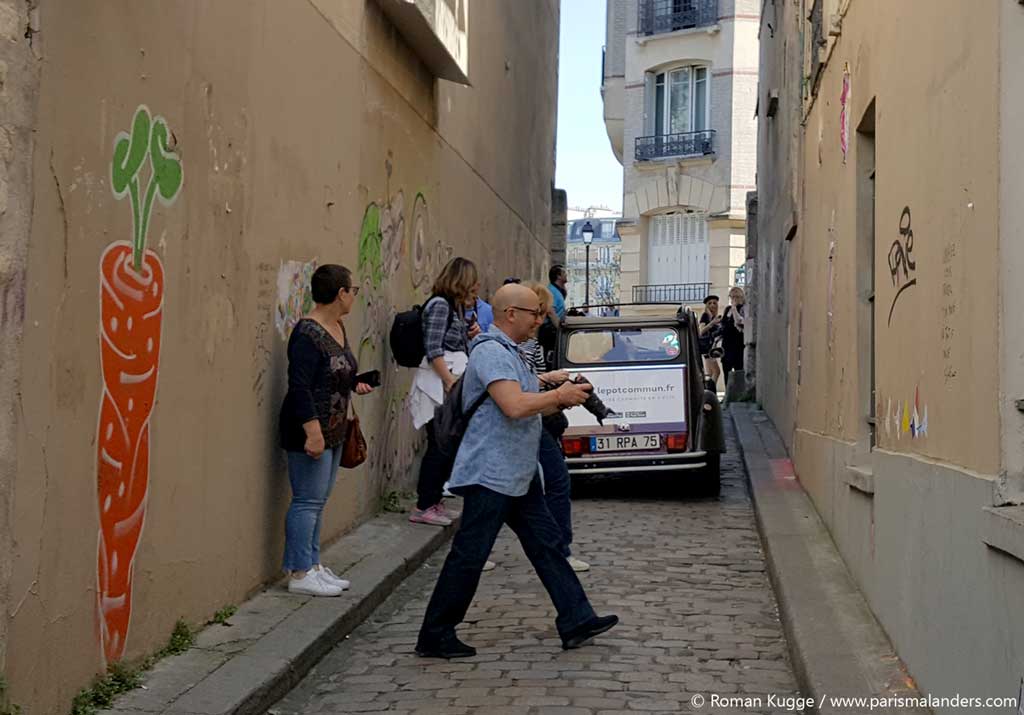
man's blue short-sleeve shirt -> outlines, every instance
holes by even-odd
[[[507,417],[494,400],[489,398],[484,402],[471,419],[459,449],[449,483],[452,489],[473,485],[478,485],[508,496],[516,497],[525,495],[536,472],[541,431],[540,415],[517,420]],[[516,344],[496,326],[492,326],[489,332],[476,338],[471,345],[469,361],[464,377],[463,395],[464,409],[468,410],[492,383],[504,380],[516,380],[524,392],[539,392],[538,380],[518,354]]]

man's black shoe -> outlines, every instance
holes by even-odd
[[[619,618],[615,615],[597,617],[575,628],[562,636],[562,650],[576,649],[588,643],[591,639],[609,630],[619,623]]]
[[[455,635],[451,635],[443,638],[435,644],[417,643],[415,651],[418,656],[423,657],[440,658],[449,659],[475,656],[477,652],[476,649],[462,642]]]

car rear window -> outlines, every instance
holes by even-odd
[[[661,362],[673,360],[680,354],[680,340],[678,331],[671,327],[624,328],[604,328],[573,331],[568,337],[566,359],[574,364],[629,363]]]

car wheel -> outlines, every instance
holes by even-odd
[[[698,481],[698,488],[701,495],[709,497],[719,497],[721,486],[720,467],[721,453],[717,452],[710,452],[707,454],[706,465],[701,471]]]

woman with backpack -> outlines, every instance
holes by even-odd
[[[479,290],[478,271],[473,261],[457,256],[445,266],[435,282],[431,297],[424,306],[421,317],[425,358],[416,372],[410,396],[410,404],[414,428],[427,427],[427,450],[422,460],[417,488],[417,503],[409,518],[410,522],[447,527],[460,514],[443,506],[443,486],[452,468],[452,463],[441,454],[434,436],[432,423],[434,411],[467,367],[469,342],[480,333],[479,325],[468,326],[465,317],[465,306],[473,301]]]

